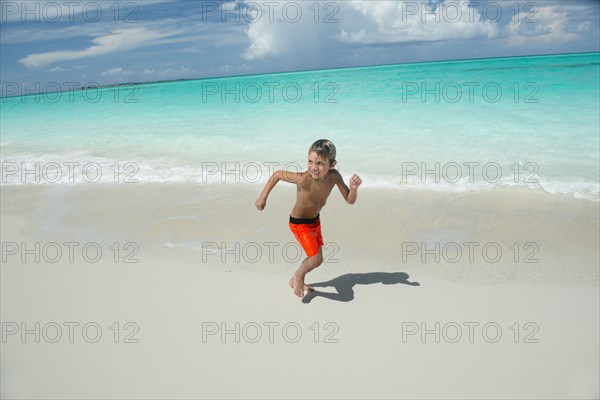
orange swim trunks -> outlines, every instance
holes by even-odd
[[[321,231],[319,215],[313,219],[295,218],[290,215],[289,226],[295,237],[309,257],[311,257],[319,253],[319,248],[324,245]]]

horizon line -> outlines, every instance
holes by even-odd
[[[195,78],[183,78],[151,81],[131,82],[120,82],[104,85],[80,87],[73,90],[86,90],[91,88],[98,89],[103,89],[121,86],[144,85],[204,80],[236,78],[269,75],[304,73],[320,71],[325,71],[366,68],[386,67],[398,65],[405,65],[434,63],[455,62],[468,61],[516,58],[539,57],[585,54],[593,54],[600,53],[600,51],[590,51],[588,52],[533,54],[529,55],[505,56],[453,59],[403,62],[399,63],[376,64],[353,66],[305,69],[286,71],[257,73],[247,74],[214,76]],[[37,93],[21,94],[17,94],[9,96],[0,96],[0,99],[6,99],[16,97],[34,96],[42,94],[42,91]],[[63,93],[64,91],[47,92],[50,93]]]

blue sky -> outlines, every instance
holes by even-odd
[[[80,86],[249,74],[286,71],[454,59],[600,51],[599,0],[525,1],[450,0],[440,1],[280,1],[81,1],[1,1],[0,30],[2,93],[18,84],[31,90],[37,85]]]

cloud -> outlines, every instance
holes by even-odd
[[[335,37],[338,25],[334,23],[320,23],[321,15],[317,17],[315,13],[315,2],[279,1],[270,10],[264,6],[258,13],[250,9],[248,13],[254,21],[247,24],[245,32],[250,44],[241,54],[242,58],[246,60],[257,60],[275,58],[290,66],[296,66],[300,65],[304,68],[318,67],[323,61],[322,56],[331,56],[326,49],[334,47],[339,44]],[[344,2],[327,2],[344,7]],[[247,1],[242,4],[253,4]],[[321,8],[324,3],[318,3]],[[316,17],[318,22],[314,23]]]
[[[561,42],[566,42],[575,40],[579,38],[578,33],[586,33],[592,30],[590,21],[577,21],[575,16],[580,12],[585,11],[585,8],[573,6],[569,7],[551,6],[541,6],[534,12],[529,11],[519,13],[507,26],[507,44],[510,46],[520,46],[524,44],[535,45],[551,45]]]
[[[155,45],[157,44],[156,40],[165,38],[174,35],[176,32],[166,32],[150,31],[143,27],[137,27],[126,29],[117,29],[110,34],[98,37],[93,40],[94,45],[82,50],[74,50],[55,51],[43,53],[31,54],[17,61],[30,69],[38,69],[47,65],[63,61],[68,61],[126,51],[131,49]]]
[[[440,3],[437,9],[438,17],[430,15],[425,17],[424,2],[406,1],[357,1],[337,2],[302,3],[302,18],[295,22],[290,22],[296,12],[290,13],[286,16],[283,11],[287,4],[299,2],[287,1],[278,2],[281,11],[274,13],[276,18],[272,21],[264,16],[257,21],[249,24],[246,33],[250,43],[249,47],[243,52],[242,57],[249,60],[273,57],[288,57],[299,52],[305,57],[318,55],[333,44],[338,46],[346,44],[371,45],[464,40],[479,38],[493,38],[499,35],[498,24],[481,18],[477,10],[468,6],[466,2],[458,2]]]
[[[129,80],[133,77],[140,80],[155,79],[173,79],[192,78],[197,77],[200,71],[183,66],[179,66],[178,68],[172,68],[170,67],[163,69],[144,68],[146,69],[136,71],[132,70],[127,70],[121,67],[112,68],[102,72],[100,76],[107,79],[112,79],[117,81],[126,79]]]
[[[101,73],[101,76],[111,76],[130,75],[134,73],[131,71],[124,71],[123,68],[119,67],[115,68],[109,69]]]
[[[251,69],[250,65],[249,65],[245,63],[241,64],[237,69],[239,71],[249,71]]]
[[[337,37],[343,42],[350,43],[373,44],[398,44],[416,42],[427,42],[496,37],[499,32],[497,24],[489,20],[483,19],[476,9],[469,7],[466,2],[459,2],[439,3],[435,9],[412,1],[353,1],[348,3],[348,7],[356,11],[364,17],[359,26],[342,27],[341,31]]]
[[[64,27],[52,26],[49,28],[44,28],[44,25],[34,26],[26,24],[22,24],[18,26],[4,27],[0,39],[0,44],[5,45],[41,41],[56,41],[62,39],[81,37],[93,37],[110,34],[114,28],[107,24],[88,24],[68,26]]]
[[[100,21],[115,20],[128,23],[137,21],[140,9],[144,7],[154,6],[161,3],[170,3],[177,0],[157,0],[115,1],[71,1],[39,0],[26,2],[8,1],[2,0],[0,6],[0,20],[3,24],[8,23],[70,23],[91,22],[96,23]]]

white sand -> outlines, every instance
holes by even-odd
[[[287,257],[281,250],[294,240],[286,225],[293,200],[293,188],[277,187],[262,213],[252,206],[260,187],[168,185],[2,187],[2,224],[1,309],[2,317],[1,389],[4,398],[599,398],[599,203],[539,193],[513,191],[455,195],[415,192],[363,190],[355,207],[345,206],[335,191],[321,215],[328,260],[307,278],[308,284],[336,280],[302,302],[293,296],[286,282],[297,265],[292,244]],[[452,244],[478,243],[471,261],[466,253],[455,263]],[[480,249],[493,243],[504,253],[496,263],[485,258]],[[80,249],[87,244],[89,258],[95,256],[91,243],[102,250],[104,256],[95,264],[84,258]],[[31,253],[21,260],[23,245],[33,250],[40,243],[39,264]],[[433,249],[438,242],[440,262],[430,253],[422,262],[422,248]],[[66,243],[77,242],[71,263]],[[96,326],[103,331],[97,343],[87,343],[96,337]],[[416,254],[407,254],[414,244],[421,246]],[[64,252],[54,264],[56,248]],[[124,263],[127,254],[138,263]],[[69,340],[69,323],[73,330],[73,344]],[[22,337],[22,327],[33,332]],[[40,324],[37,344],[35,322]],[[215,253],[215,246],[230,253]],[[520,250],[516,259],[514,242]]]

